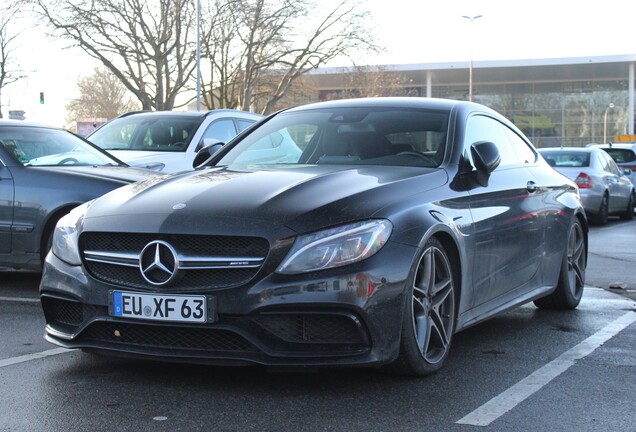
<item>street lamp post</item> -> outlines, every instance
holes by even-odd
[[[608,111],[616,106],[612,103],[609,103],[609,104],[605,111],[604,116],[604,135],[603,144],[606,144],[607,142],[607,121]]]
[[[197,17],[196,21],[197,29],[196,57],[196,107],[197,111],[201,111],[201,69],[200,65],[201,61],[201,37],[200,33],[201,23],[201,5],[200,0],[197,0]]]
[[[472,54],[473,46],[472,42],[471,40],[470,51],[469,74],[469,101],[472,101],[473,97],[473,52]],[[474,16],[462,16],[463,18],[468,19],[471,23],[475,21],[477,19],[482,17],[482,15],[476,15]]]

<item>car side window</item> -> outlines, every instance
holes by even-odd
[[[621,176],[621,172],[616,164],[612,158],[608,155],[604,153],[603,155],[607,160],[608,171],[615,175],[620,177]]]
[[[470,146],[476,142],[485,141],[489,141],[495,144],[499,151],[501,159],[500,167],[504,167],[512,165],[516,165],[519,163],[508,136],[507,127],[496,120],[486,116],[480,115],[474,115],[468,119],[464,145],[465,154],[472,165],[472,156],[470,150]]]
[[[225,143],[226,143],[238,134],[233,119],[220,119],[222,120],[217,120],[210,124],[203,134],[203,139],[209,138],[213,138]]]
[[[518,163],[523,164],[533,164],[536,160],[537,156],[534,150],[530,147],[526,141],[522,139],[519,135],[512,130],[506,127],[507,134],[514,152],[517,159]]]
[[[601,169],[606,172],[611,172],[609,164],[609,160],[607,159],[603,153],[598,153],[598,158]]]
[[[242,119],[237,119],[237,123],[239,131],[240,132],[241,132],[250,126],[255,123],[255,121]]]

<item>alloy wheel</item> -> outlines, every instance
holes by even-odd
[[[417,346],[424,360],[430,364],[438,363],[444,359],[446,352],[450,349],[455,311],[455,304],[454,283],[450,263],[445,253],[436,246],[431,246],[423,253],[418,266],[413,291],[413,323]]]
[[[568,241],[567,259],[569,287],[573,296],[578,296],[580,290],[583,289],[584,281],[584,272],[586,267],[585,246],[584,238],[582,228],[580,224],[573,224],[570,230]]]

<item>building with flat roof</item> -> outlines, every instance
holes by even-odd
[[[614,135],[634,134],[634,94],[636,54],[611,56],[492,61],[472,61],[472,85],[473,101],[489,106],[509,118],[539,147],[560,145],[567,146],[583,146],[590,143],[601,143],[610,141]],[[400,90],[394,94],[468,100],[470,61],[459,62],[394,65],[379,66],[375,68],[391,81],[400,83]],[[350,76],[354,71],[349,68],[322,68],[310,72],[306,77],[315,93],[309,99],[326,100],[353,94]]]

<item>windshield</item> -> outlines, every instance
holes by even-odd
[[[25,166],[79,165],[91,165],[95,166],[112,165],[120,165],[120,162],[67,131],[38,127],[11,126],[0,128],[0,143],[15,156]]]
[[[187,144],[204,117],[198,116],[189,117],[179,116],[133,116],[119,118],[105,124],[88,137],[90,141],[105,150],[163,151],[168,152],[183,152],[187,150]]]
[[[438,167],[442,161],[446,145],[449,112],[386,107],[380,108],[340,108],[307,110],[281,113],[248,135],[222,157],[217,165],[243,166],[281,164],[339,164]]]

